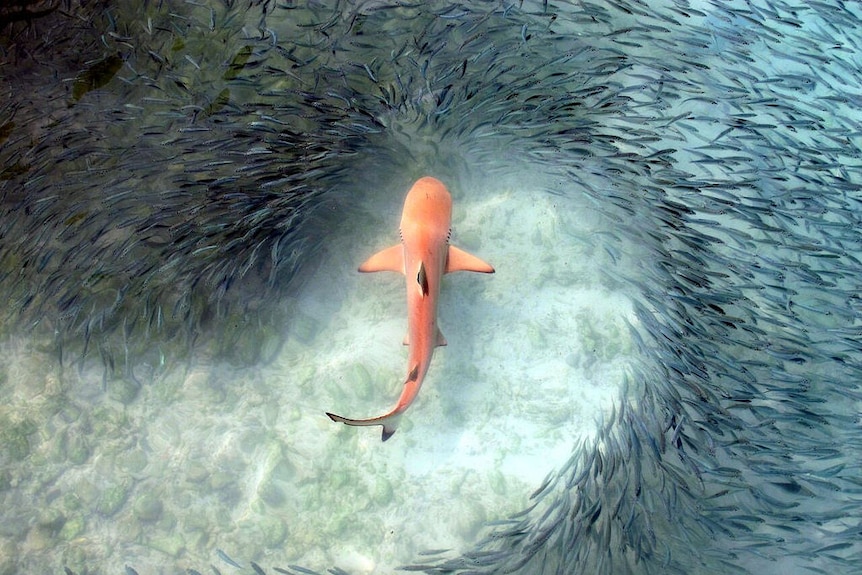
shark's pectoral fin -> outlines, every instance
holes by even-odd
[[[490,265],[479,258],[468,253],[454,246],[450,245],[448,249],[448,255],[445,273],[461,271],[470,271],[484,273],[494,273],[494,268]]]
[[[358,271],[363,272],[368,272],[391,271],[404,274],[404,257],[403,253],[404,249],[402,244],[398,244],[374,254],[359,266]]]

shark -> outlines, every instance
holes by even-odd
[[[352,419],[326,412],[330,420],[352,426],[382,426],[382,441],[387,441],[395,432],[402,415],[416,398],[429,368],[435,347],[448,345],[437,324],[437,310],[442,278],[447,273],[469,271],[490,274],[496,270],[488,263],[450,244],[452,202],[450,192],[440,180],[427,176],[416,181],[406,195],[400,225],[401,242],[373,255],[358,267],[359,272],[374,272],[387,271],[402,273],[406,279],[408,332],[403,344],[409,345],[408,360],[408,373],[400,396],[395,406],[386,414],[366,419]]]

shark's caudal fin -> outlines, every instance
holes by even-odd
[[[421,376],[419,363],[410,371],[404,384],[404,388],[397,404],[389,412],[376,417],[364,419],[351,419],[328,412],[325,414],[333,421],[352,426],[370,426],[379,425],[383,426],[382,441],[386,441],[395,433],[402,414],[407,408],[415,397],[421,384],[418,380]]]
[[[382,437],[382,441],[387,441],[395,432],[400,419],[401,413],[391,413],[381,416],[373,418],[359,420],[346,418],[326,411],[326,415],[333,421],[342,423],[353,426],[366,426],[383,425]]]

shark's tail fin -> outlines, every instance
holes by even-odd
[[[349,419],[326,411],[326,415],[333,421],[342,423],[353,426],[368,426],[379,425],[383,426],[382,437],[382,441],[387,441],[395,432],[400,419],[401,411],[394,411],[387,414],[377,417],[366,419]]]

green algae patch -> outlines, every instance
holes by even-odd
[[[58,534],[58,538],[65,541],[70,541],[80,536],[84,532],[85,526],[85,521],[83,515],[75,514],[66,520]]]
[[[37,430],[35,423],[29,419],[14,421],[9,418],[4,417],[0,417],[0,453],[4,458],[8,458],[14,461],[21,461],[31,454],[31,442],[30,438]]]
[[[125,503],[129,494],[129,489],[123,485],[115,485],[104,490],[97,505],[97,511],[107,517],[114,516]]]
[[[208,105],[203,108],[198,117],[202,119],[213,115],[221,111],[230,101],[230,90],[227,88],[223,88],[219,93]]]
[[[87,68],[81,71],[75,78],[72,89],[72,102],[76,103],[87,93],[93,90],[98,89],[106,85],[111,81],[122,66],[124,60],[118,55],[112,55],[93,63]]]
[[[286,540],[288,532],[287,527],[281,519],[275,517],[267,516],[262,518],[259,525],[262,535],[262,543],[267,548],[276,548],[282,545]]]
[[[152,537],[149,541],[149,547],[166,554],[168,556],[176,558],[183,552],[186,546],[186,543],[183,537],[178,533],[168,535]]]
[[[238,77],[239,74],[246,65],[252,53],[252,46],[246,45],[239,50],[230,63],[223,76],[224,80],[232,80]]]

